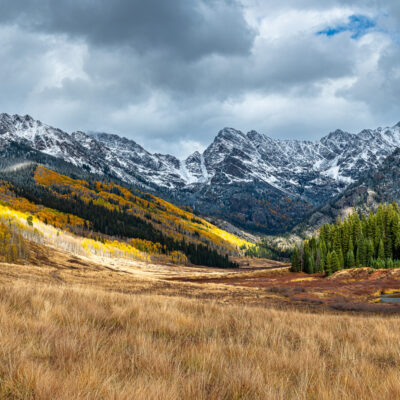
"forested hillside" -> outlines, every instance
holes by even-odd
[[[189,261],[194,264],[233,268],[235,264],[229,261],[228,256],[240,254],[240,247],[247,246],[247,242],[214,226],[203,219],[186,210],[181,209],[161,199],[138,190],[134,192],[111,182],[101,182],[94,179],[75,179],[35,164],[29,164],[20,168],[10,168],[1,172],[0,200],[5,204],[17,210],[30,213],[42,222],[103,243],[112,240],[117,240],[152,256],[165,256],[183,262]]]
[[[299,246],[295,248],[292,260],[292,271],[302,271],[307,273],[324,272],[329,275],[343,268],[365,267],[380,268],[391,268],[400,266],[400,219],[398,206],[394,201],[391,205],[379,205],[375,214],[371,211],[367,217],[354,212],[342,221],[340,219],[334,224],[326,224],[319,230],[319,235],[305,241]]]

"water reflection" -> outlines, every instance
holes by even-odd
[[[381,294],[380,299],[382,303],[400,304],[400,293],[394,293],[390,294]]]

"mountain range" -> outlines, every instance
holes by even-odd
[[[203,153],[195,152],[185,159],[181,160],[172,155],[149,152],[133,140],[106,133],[76,131],[70,134],[34,119],[30,116],[11,115],[3,113],[0,117],[0,148],[4,156],[11,157],[16,145],[19,149],[18,157],[28,159],[32,151],[58,159],[91,173],[117,179],[161,196],[177,204],[189,206],[196,212],[218,220],[224,220],[242,228],[257,232],[268,233],[285,232],[332,201],[337,196],[341,196],[367,174],[380,168],[384,162],[400,145],[400,123],[392,127],[363,130],[356,134],[337,130],[317,141],[284,140],[274,139],[255,131],[246,133],[230,128],[223,128]]]

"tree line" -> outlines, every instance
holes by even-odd
[[[394,202],[390,204],[380,205],[374,214],[371,210],[368,216],[360,215],[354,210],[352,214],[342,220],[338,219],[335,224],[326,224],[320,228],[319,235],[303,241],[300,245],[295,247],[292,258],[292,271],[297,272],[302,271],[308,273],[324,272],[328,275],[345,268],[365,267],[378,268],[389,268],[400,267],[400,220],[398,204]]]

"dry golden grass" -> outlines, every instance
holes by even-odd
[[[185,298],[114,293],[88,287],[44,284],[21,280],[12,285],[0,285],[0,399],[394,399],[400,397],[400,324],[398,317],[360,316],[305,313],[236,305],[232,306]]]
[[[331,399],[400,399],[400,319],[395,316],[361,315],[303,312],[292,309],[278,309],[271,306],[282,304],[282,298],[273,293],[250,287],[236,287],[215,283],[196,284],[188,282],[170,281],[167,277],[186,276],[230,276],[233,272],[196,268],[137,264],[75,257],[66,252],[43,247],[31,249],[34,256],[29,265],[0,264],[0,399],[61,399]],[[256,270],[237,273],[257,276],[271,272]]]

